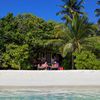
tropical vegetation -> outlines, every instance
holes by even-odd
[[[7,14],[4,18],[0,18],[0,69],[18,69],[18,70],[22,69],[26,70],[31,69],[35,69],[35,64],[39,57],[41,60],[43,55],[46,56],[46,54],[50,53],[51,55],[56,54],[58,54],[61,58],[60,65],[64,67],[64,69],[100,69],[100,33],[99,24],[96,24],[89,22],[88,18],[85,12],[84,11],[84,5],[83,7],[84,0],[62,0],[63,4],[64,5],[60,5],[61,9],[61,11],[56,14],[61,16],[64,21],[64,22],[60,23],[53,21],[47,21],[43,20],[43,19],[31,14],[22,14],[15,16],[11,13]],[[96,16],[100,16],[100,9],[96,9],[95,12],[96,12]],[[100,1],[98,1],[98,4],[100,4]]]

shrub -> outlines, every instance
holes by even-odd
[[[95,70],[100,69],[100,60],[95,57],[97,56],[93,55],[95,54],[89,51],[83,51],[79,53],[75,52],[74,55],[76,57],[75,61],[74,59],[76,69],[91,69]]]

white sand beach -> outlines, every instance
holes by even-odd
[[[21,71],[17,70],[1,70],[0,73],[0,87],[10,86],[11,87],[21,86],[24,87],[39,87],[46,86],[44,87],[48,86],[46,87],[55,86],[53,87],[60,86],[69,86],[67,87],[74,86],[100,86],[100,71],[94,70],[72,70],[56,71],[46,71],[48,70],[40,71],[33,71],[19,70]]]

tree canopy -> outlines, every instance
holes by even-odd
[[[42,59],[42,56],[47,56],[45,55],[49,52],[50,53],[52,58],[52,54],[58,54],[61,58],[61,65],[65,67],[63,68],[70,69],[100,69],[100,30],[98,25],[90,22],[89,21],[87,16],[83,10],[84,6],[83,5],[84,0],[62,0],[63,4],[63,5],[59,7],[63,8],[56,14],[61,14],[64,20],[64,22],[60,23],[53,21],[46,21],[43,19],[31,14],[20,14],[16,16],[13,15],[13,13],[8,13],[5,17],[1,18],[0,19],[0,69],[23,69],[25,70],[30,69],[34,69],[35,64],[34,64],[37,59],[38,61],[38,58]],[[99,11],[100,10],[96,9],[96,15],[99,16]],[[100,1],[98,1],[98,4],[100,4]]]

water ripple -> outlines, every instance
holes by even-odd
[[[58,88],[59,89],[55,88],[51,88],[47,89],[49,88],[36,89],[32,88],[34,89],[1,89],[0,92],[0,100],[100,100],[100,89],[97,88],[93,89],[72,89],[62,88],[64,89]]]

